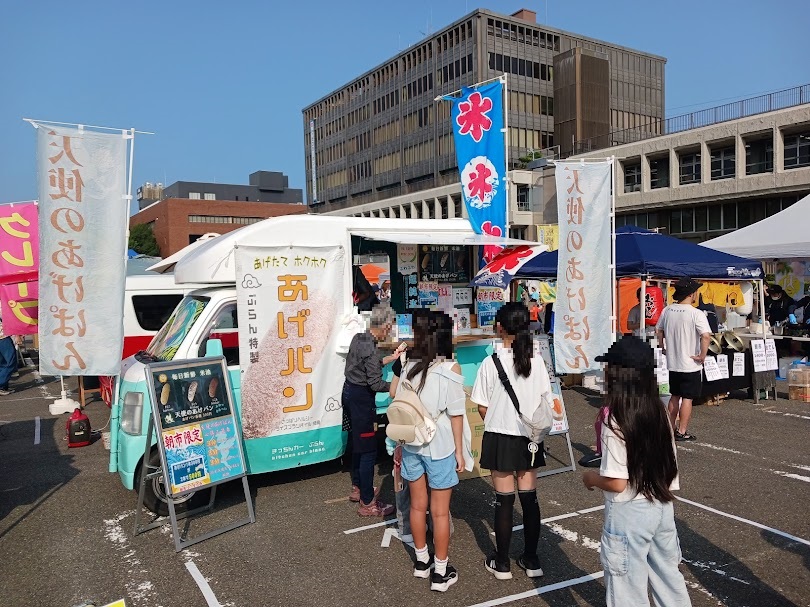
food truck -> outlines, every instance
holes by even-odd
[[[405,335],[408,311],[421,306],[445,310],[456,318],[456,355],[468,385],[472,384],[481,361],[492,351],[493,327],[477,326],[476,296],[469,284],[479,263],[479,249],[485,246],[527,244],[523,241],[474,234],[466,220],[435,220],[337,217],[308,215],[271,218],[210,240],[179,259],[173,269],[176,283],[209,285],[189,292],[145,350],[124,360],[111,423],[110,472],[117,472],[125,487],[136,490],[144,461],[146,432],[152,408],[144,365],[160,361],[180,361],[218,354],[226,359],[234,406],[241,424],[247,469],[250,474],[277,471],[339,458],[346,448],[341,399],[346,347],[352,334],[346,319],[357,318],[352,296],[354,260],[367,253],[388,254],[390,261],[391,305],[399,315],[400,335]],[[144,504],[156,513],[166,512],[166,500],[162,477],[150,480]],[[174,499],[187,508],[203,497],[198,490]],[[490,293],[480,316],[492,325],[492,298]],[[387,395],[378,395],[378,414],[387,408]],[[152,448],[149,465],[159,464],[157,448]],[[395,349],[398,340],[380,346]]]

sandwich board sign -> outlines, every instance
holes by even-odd
[[[177,551],[196,543],[255,520],[251,499],[247,482],[241,430],[236,417],[225,359],[221,356],[188,360],[152,363],[146,366],[146,380],[151,389],[151,408],[144,460],[149,463],[153,428],[157,435],[157,444],[160,457],[160,469],[148,472],[149,465],[143,465],[138,504],[137,518],[141,511],[147,478],[162,474]],[[194,539],[184,539],[178,532],[176,519],[212,509],[217,485],[242,478],[249,517]],[[176,516],[175,501],[191,492],[211,488],[211,496],[208,506]],[[142,528],[136,517],[136,534],[151,529],[155,522]]]

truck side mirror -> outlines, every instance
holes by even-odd
[[[223,356],[223,349],[222,342],[220,339],[210,338],[206,341],[205,350],[205,357],[216,357]]]

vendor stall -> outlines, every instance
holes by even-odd
[[[655,232],[628,225],[616,231],[616,278],[634,277],[640,280],[641,301],[646,301],[646,285],[650,280],[666,284],[671,280],[686,277],[713,284],[752,282],[758,285],[758,293],[762,293],[763,268],[760,262],[706,249],[692,243]],[[557,275],[558,256],[555,251],[533,256],[513,274],[507,274],[495,267],[488,273],[486,268],[476,278],[476,284],[490,284],[496,273],[507,282],[513,278],[554,279]],[[745,365],[750,372],[736,376],[730,368],[728,380],[720,383],[717,378],[704,383],[704,396],[708,397],[732,389],[772,387],[775,378],[772,371],[759,375],[750,373],[751,363]],[[727,341],[717,338],[716,354],[726,356],[732,361],[736,352]],[[747,302],[750,315],[752,302]],[[741,332],[748,332],[748,328],[741,328]],[[738,342],[733,341],[734,346],[739,348]]]

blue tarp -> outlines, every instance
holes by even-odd
[[[626,226],[616,230],[617,277],[634,276],[646,276],[660,278],[673,278],[688,277],[708,279],[757,279],[764,278],[761,262],[724,253],[683,240],[633,226]],[[539,255],[525,264],[517,274],[516,278],[556,278],[558,258],[556,250]]]

